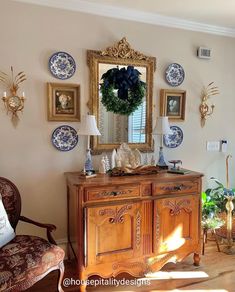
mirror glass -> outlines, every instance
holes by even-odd
[[[106,107],[101,103],[102,94],[99,88],[99,119],[97,122],[97,124],[101,134],[98,138],[100,144],[117,144],[125,142],[128,143],[146,143],[146,96],[144,96],[142,104],[130,115],[128,116],[114,113],[106,110]],[[109,64],[99,63],[99,85],[103,82],[101,78],[103,74],[107,72],[110,69],[114,68],[114,64]],[[146,67],[134,67],[141,73],[140,80],[146,83]],[[124,67],[127,68],[127,66],[117,65],[116,67],[120,69]]]
[[[145,55],[131,48],[129,43],[124,38],[113,46],[107,48],[103,51],[93,51],[89,50],[87,53],[87,59],[90,72],[90,98],[88,103],[89,109],[91,114],[95,115],[101,136],[95,136],[91,137],[91,146],[94,154],[99,153],[117,148],[124,142],[128,143],[131,148],[136,148],[142,151],[153,151],[152,130],[152,106],[153,84],[153,76],[156,64],[156,59]],[[145,95],[141,104],[133,113],[128,116],[114,113],[106,110],[106,107],[101,103],[102,94],[100,90],[100,86],[103,82],[102,75],[112,68],[127,68],[128,66],[132,66],[140,72],[139,79],[146,83]]]

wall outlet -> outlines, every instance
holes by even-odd
[[[218,141],[208,141],[207,144],[207,151],[220,151],[220,142]]]

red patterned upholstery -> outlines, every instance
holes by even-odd
[[[20,235],[15,237],[12,241],[0,249],[0,291],[21,291],[30,287],[41,278],[55,267],[56,270],[61,261],[64,257],[64,251],[58,247],[41,238],[33,236]]]
[[[54,244],[55,242],[51,234],[52,231],[56,229],[55,225],[39,223],[20,215],[21,209],[21,200],[19,192],[16,186],[6,178],[0,177],[0,193],[2,196],[3,203],[9,218],[11,225],[15,229],[18,222],[20,220],[27,223],[33,224],[39,227],[45,228],[47,232],[48,241],[39,237],[24,235],[17,236],[11,241],[0,249],[0,292],[17,292],[26,290],[53,270],[59,270],[59,275],[57,286],[57,291],[63,292],[61,285],[64,272],[64,251],[59,247]]]
[[[2,196],[2,200],[5,208],[8,215],[8,217],[12,227],[15,229],[16,226],[18,222],[21,210],[21,200],[19,192],[15,185],[10,181],[5,178],[0,177],[0,193]]]

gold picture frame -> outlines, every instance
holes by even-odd
[[[168,119],[171,120],[184,121],[185,119],[185,115],[186,95],[186,91],[182,90],[162,89],[160,91],[160,115],[163,116],[168,116]]]
[[[80,122],[80,85],[76,84],[49,83],[47,83],[48,97],[48,121],[61,121]]]
[[[154,57],[148,56],[136,50],[134,50],[124,37],[119,41],[113,45],[101,51],[91,50],[87,50],[87,61],[90,72],[90,97],[88,105],[91,113],[95,116],[99,127],[100,123],[102,124],[101,96],[99,88],[102,77],[102,67],[108,66],[115,67],[133,66],[135,69],[140,70],[142,69],[145,73],[146,91],[146,107],[145,118],[146,122],[145,129],[145,143],[127,143],[132,148],[137,149],[143,152],[152,152],[154,148],[152,136],[152,110],[154,75],[156,67],[156,58]],[[106,143],[102,142],[99,136],[91,136],[91,147],[94,153],[100,154],[104,151],[111,151],[115,148],[118,148],[123,141],[119,140],[114,142],[112,141]]]

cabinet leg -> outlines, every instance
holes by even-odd
[[[88,291],[86,289],[87,285],[86,283],[88,278],[87,277],[81,270],[79,273],[79,278],[81,282],[79,283],[81,283],[79,287],[79,292],[84,292]]]
[[[86,292],[87,290],[86,289],[86,285],[84,284],[82,285],[80,285],[79,290],[79,292]]]
[[[200,264],[200,258],[199,253],[194,253],[194,258],[193,256],[194,261],[194,265],[197,266],[201,265]]]

